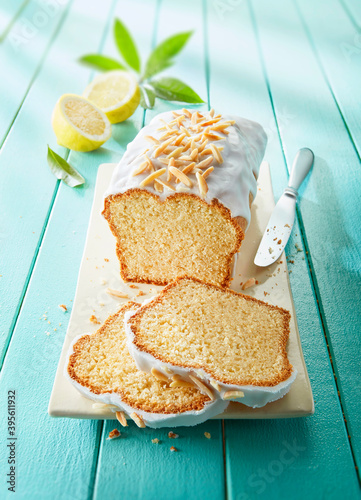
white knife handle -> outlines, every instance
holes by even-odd
[[[288,188],[296,192],[296,195],[302,183],[309,172],[313,164],[314,158],[314,154],[310,149],[306,148],[301,148],[297,153],[294,161],[292,166],[291,173],[289,179]]]

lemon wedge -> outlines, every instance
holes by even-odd
[[[91,151],[98,148],[108,140],[111,136],[111,124],[104,112],[89,101],[84,98],[74,94],[65,94],[57,102],[52,115],[52,124],[57,140],[58,144],[66,147],[72,150],[83,152]]]
[[[113,70],[99,75],[88,85],[83,94],[84,97],[88,99],[101,109],[107,116],[111,123],[116,123],[124,121],[134,113],[140,102],[140,90],[137,81],[133,75],[127,71],[117,70]]]

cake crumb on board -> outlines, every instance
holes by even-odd
[[[172,452],[176,452],[179,450],[173,446],[170,448],[171,453]]]
[[[208,432],[204,432],[204,436],[208,439],[211,439],[211,434]]]
[[[120,437],[121,434],[118,429],[113,429],[109,434],[107,440],[110,440],[115,439],[119,437]]]
[[[67,312],[67,306],[64,304],[60,304],[58,307],[64,311],[62,312]]]
[[[94,324],[100,324],[100,322],[95,315],[91,315],[89,319],[90,322]]]
[[[172,439],[175,439],[179,437],[179,435],[174,433],[171,431],[168,433],[168,437]]]
[[[154,438],[153,440],[152,438],[152,443],[155,444],[159,444],[159,442],[160,442],[158,438]]]

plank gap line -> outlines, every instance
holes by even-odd
[[[90,481],[89,492],[89,497],[88,495],[89,500],[93,500],[95,497],[96,488],[98,473],[99,460],[103,434],[106,428],[104,420],[100,421],[99,422],[97,430],[96,443],[96,451],[93,462],[92,473]]]
[[[339,2],[349,19],[357,31],[360,31],[361,29],[360,25],[358,24],[353,15],[350,9],[344,0],[339,0]]]
[[[72,5],[74,0],[70,0],[61,17],[60,18],[58,23],[40,60],[31,79],[23,97],[17,110],[8,128],[5,133],[4,137],[0,144],[0,152],[6,140],[6,139],[11,131],[26,99],[30,91],[32,86],[40,72],[42,66],[46,58],[53,43],[56,39],[58,34],[66,19],[70,10],[70,6]]]
[[[15,13],[13,17],[0,36],[0,43],[2,43],[5,39],[11,30],[17,20],[29,2],[31,0],[24,0],[23,2]]]

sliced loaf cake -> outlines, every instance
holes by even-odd
[[[71,345],[68,361],[66,365],[66,376],[81,393],[89,398],[102,403],[114,405],[118,420],[124,425],[127,425],[123,411],[127,414],[141,427],[146,425],[155,428],[167,426],[194,425],[202,422],[224,411],[227,405],[216,401],[203,394],[191,384],[183,382],[173,382],[165,376],[153,371],[157,377],[139,371],[136,366],[126,347],[126,338],[124,328],[124,314],[128,311],[135,311],[140,305],[130,302],[124,306],[115,314],[109,317],[96,333],[79,337]]]
[[[285,395],[297,375],[287,357],[286,346],[288,340],[290,315],[288,311],[268,304],[248,296],[188,278],[180,278],[163,289],[159,295],[136,311],[125,315],[125,323],[128,340],[128,347],[139,368],[148,372],[152,370],[177,380],[192,382],[206,394],[210,396],[215,395],[225,400],[234,400],[253,407],[260,407]]]
[[[120,264],[121,275],[124,280],[165,285],[179,276],[187,275],[221,286],[229,286],[233,256],[239,250],[250,220],[250,206],[257,193],[257,179],[267,140],[264,130],[258,123],[235,116],[223,116],[212,111],[203,113],[183,109],[176,112],[166,112],[155,117],[128,146],[126,153],[116,168],[106,194],[103,214],[116,238],[116,249]]]

